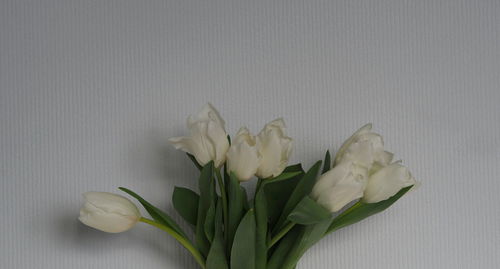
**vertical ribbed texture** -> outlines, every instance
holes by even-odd
[[[457,268],[498,268],[500,239],[500,2],[496,0],[347,1],[189,0],[134,0],[79,1],[63,0],[1,0],[0,5],[0,232],[0,268],[32,269],[127,268],[196,268],[196,264],[174,240],[144,225],[120,235],[104,234],[85,227],[76,221],[83,191],[94,190],[118,192],[117,186],[129,187],[174,215],[184,228],[189,229],[174,212],[170,200],[174,184],[194,188],[197,173],[185,156],[168,145],[167,138],[185,133],[185,118],[209,101],[219,108],[231,134],[244,124],[256,133],[268,121],[283,115],[295,142],[294,162],[301,161],[307,167],[323,156],[326,149],[334,150],[356,129],[367,122],[373,122],[375,130],[383,134],[388,148],[407,164],[424,186],[404,198],[388,211],[340,231],[323,240],[304,256],[298,268],[386,269]]]

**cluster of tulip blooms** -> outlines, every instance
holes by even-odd
[[[363,126],[344,142],[333,159],[328,151],[323,162],[319,161],[307,170],[303,170],[301,164],[287,165],[292,149],[292,139],[286,135],[284,120],[277,119],[267,124],[257,136],[252,135],[247,128],[241,128],[232,141],[225,130],[225,123],[213,106],[207,104],[197,115],[188,117],[189,136],[170,138],[172,146],[185,152],[200,171],[198,192],[182,187],[176,187],[172,196],[172,203],[177,212],[191,227],[194,235],[192,240],[171,217],[127,188],[119,188],[139,201],[152,218],[142,217],[138,208],[128,199],[119,195],[101,192],[88,192],[84,194],[86,201],[80,212],[79,220],[84,224],[105,232],[114,233],[124,232],[140,222],[146,223],[165,231],[187,249],[202,269],[295,269],[298,261],[311,246],[330,233],[386,209],[417,184],[407,169],[400,161],[392,162],[393,154],[385,150],[381,136],[373,132],[370,124]],[[240,183],[256,177],[255,193],[250,200]]]

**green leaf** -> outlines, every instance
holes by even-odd
[[[301,164],[299,163],[297,164],[291,165],[286,167],[283,172],[283,173],[290,172],[301,172],[303,173],[304,171]]]
[[[256,269],[255,262],[255,248],[256,224],[254,211],[252,209],[247,212],[239,225],[234,238],[234,242],[231,249],[231,258],[230,262],[231,268],[246,269]]]
[[[207,213],[215,198],[213,194],[215,190],[214,171],[214,167],[213,160],[206,165],[202,168],[199,180],[200,199],[199,199],[197,220],[195,236],[195,241],[201,253],[205,256],[207,255],[210,247],[210,243],[205,233],[205,224]]]
[[[219,198],[216,204],[215,219],[215,229],[214,238],[207,257],[206,264],[206,269],[227,269],[229,268],[227,259],[225,251],[223,236],[223,222],[222,207],[222,203]]]
[[[331,219],[331,212],[329,211],[307,196],[305,196],[297,205],[288,217],[288,221],[289,220],[298,224],[305,225],[309,225],[321,222],[327,219]]]
[[[289,198],[283,209],[283,211],[274,229],[273,234],[278,231],[282,229],[288,216],[298,203],[306,196],[310,193],[316,181],[317,176],[321,165],[321,161],[316,162],[300,180],[292,193]]]
[[[302,169],[300,164],[290,166],[285,169],[285,173],[296,172],[300,172],[293,177],[286,180],[278,181],[265,181],[266,184],[263,186],[267,200],[267,212],[269,221],[271,228],[277,222],[281,214],[286,203],[291,195],[297,184],[302,177],[304,173]]]
[[[204,224],[204,228],[205,234],[210,243],[212,243],[214,237],[215,223],[215,210],[216,210],[214,201],[212,202],[207,212],[206,219]]]
[[[296,171],[292,172],[284,172],[276,177],[274,178],[266,179],[262,182],[265,184],[268,184],[285,180],[292,178],[302,173],[301,171]]]
[[[256,227],[256,252],[255,257],[256,265],[255,263],[256,268],[262,269],[266,269],[267,257],[267,240],[268,224],[266,199],[263,186],[257,190],[254,202],[255,209]]]
[[[187,222],[192,225],[196,226],[197,215],[199,200],[199,195],[193,191],[189,189],[180,187],[175,187],[172,198],[172,202],[174,207],[179,214]]]
[[[370,216],[378,213],[388,208],[410,190],[414,186],[410,186],[400,190],[397,194],[386,200],[376,203],[365,203],[360,201],[342,213],[333,220],[327,232],[330,233],[334,231],[349,225],[353,224],[362,220]]]
[[[231,173],[229,180],[228,193],[228,207],[227,244],[230,250],[237,229],[244,214],[244,207],[246,194],[243,189],[240,185],[238,180],[235,174]]]
[[[140,196],[134,192],[128,189],[123,187],[119,187],[119,189],[127,193],[139,201],[154,220],[172,229],[185,238],[188,238],[184,232],[173,219],[164,212],[154,206],[148,202]]]
[[[289,252],[285,261],[280,269],[291,269],[295,268],[296,264],[307,250],[316,243],[323,237],[329,226],[332,220],[328,219],[318,223],[307,226],[301,226],[299,235],[292,248]]]
[[[198,169],[198,170],[202,170],[203,167],[200,165],[196,159],[192,154],[186,153],[186,154],[193,163]]]
[[[322,174],[323,174],[330,170],[331,168],[331,158],[329,150],[326,151],[328,152],[326,152],[324,161],[323,166]]]
[[[271,256],[267,265],[267,269],[281,269],[284,262],[288,254],[292,248],[296,243],[296,241],[300,234],[301,227],[297,226],[291,230],[280,240]]]

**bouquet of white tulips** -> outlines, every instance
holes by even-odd
[[[417,184],[408,170],[400,161],[392,162],[393,154],[385,150],[381,136],[373,132],[370,124],[363,126],[344,142],[333,159],[327,151],[323,162],[319,161],[305,171],[301,164],[287,165],[293,146],[292,139],[286,135],[284,122],[281,118],[270,122],[254,137],[247,128],[241,128],[232,140],[225,131],[225,123],[213,106],[207,104],[197,115],[188,117],[189,136],[170,138],[172,146],[185,152],[200,171],[197,191],[177,186],[172,194],[172,203],[177,212],[191,226],[194,236],[190,236],[167,214],[127,188],[119,188],[136,199],[149,214],[150,218],[143,217],[138,208],[128,199],[119,195],[101,192],[88,192],[84,194],[86,201],[80,212],[79,220],[89,226],[110,233],[124,232],[140,222],[146,223],[165,231],[187,249],[202,269],[293,269],[306,251],[319,240],[338,229],[358,222],[389,207]],[[255,194],[250,197],[240,183],[256,177]]]

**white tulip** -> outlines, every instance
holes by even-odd
[[[354,133],[350,138],[346,140],[339,150],[335,158],[335,163],[340,163],[346,161],[351,161],[370,170],[373,165],[378,166],[386,166],[392,161],[393,154],[384,150],[384,144],[381,136],[371,131],[372,128],[372,124],[367,124]]]
[[[86,225],[105,232],[112,233],[118,233],[126,231],[132,228],[141,219],[141,215],[137,207],[128,199],[122,196],[115,194],[103,192],[88,192],[83,194],[86,201],[80,212],[79,220]]]
[[[369,203],[374,203],[382,201],[387,199],[395,195],[403,188],[414,185],[417,183],[407,168],[399,163],[394,163],[380,169],[370,176],[364,193],[363,201]]]
[[[187,123],[188,128],[190,131],[190,136],[178,137],[170,138],[169,140],[176,149],[180,149],[194,156],[198,163],[202,166],[213,160],[216,167],[220,167],[224,162],[226,157],[226,153],[229,148],[229,143],[227,138],[227,134],[225,130],[224,122],[215,108],[211,104],[207,104],[196,116],[189,116]]]
[[[313,188],[310,196],[317,201],[321,205],[332,212],[336,212],[342,209],[346,205],[352,201],[362,197],[366,185],[367,175],[367,169],[357,165],[352,162],[344,162],[337,165],[320,177]]]
[[[241,128],[238,132],[236,136],[233,140],[231,145],[226,155],[227,159],[227,170],[235,173],[239,181],[246,181],[253,177],[260,165],[260,157],[257,149],[255,137],[251,135],[247,128]]]
[[[275,177],[281,174],[286,167],[292,151],[292,139],[285,134],[285,122],[280,118],[268,123],[257,136],[257,147],[262,160],[259,167],[257,170],[256,175],[261,178],[266,178]]]

